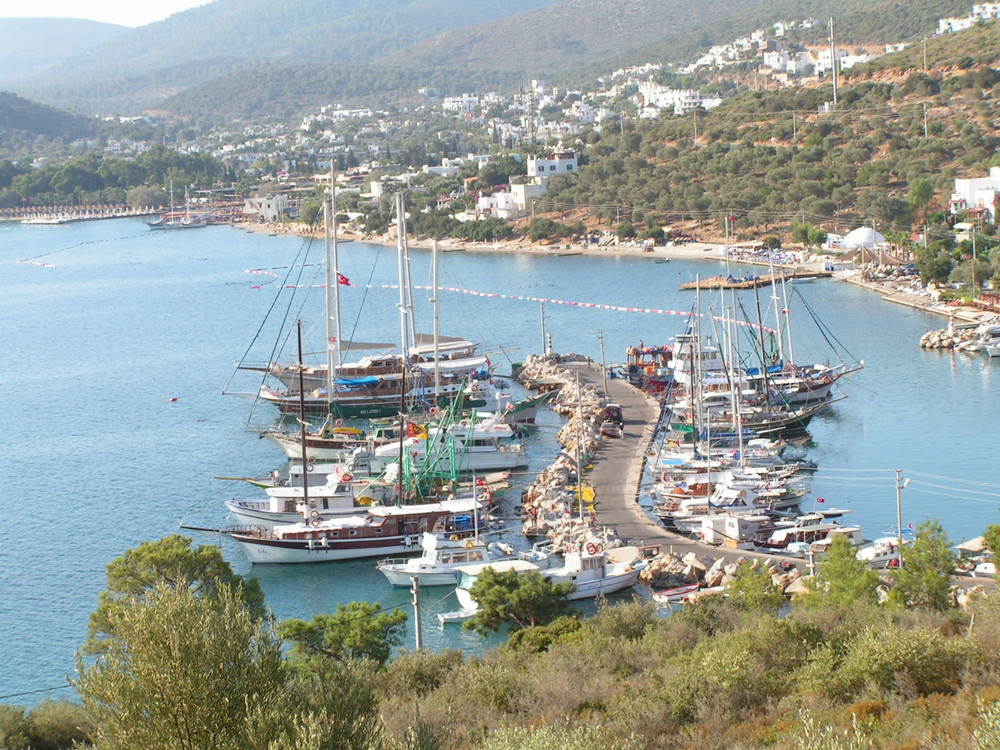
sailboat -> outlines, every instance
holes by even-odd
[[[207,226],[207,220],[201,218],[193,219],[190,212],[190,204],[187,187],[185,190],[185,211],[183,217],[179,218],[174,208],[173,189],[173,185],[171,181],[170,192],[170,211],[155,221],[146,223],[149,228],[155,230],[171,230],[201,228]]]
[[[325,384],[301,394],[292,386],[283,390],[262,385],[257,396],[285,413],[297,414],[302,406],[307,416],[328,416],[336,420],[385,417],[397,414],[401,400],[405,411],[422,411],[431,413],[461,397],[469,409],[489,406],[489,363],[487,357],[475,353],[476,344],[460,339],[449,339],[442,344],[440,335],[419,339],[414,329],[408,253],[405,240],[405,220],[401,194],[397,198],[400,331],[400,354],[364,358],[356,363],[343,363],[340,330],[340,287],[342,283],[336,237],[336,223],[332,221],[332,201],[324,201],[324,222],[326,229],[326,282],[327,360],[325,368],[316,368],[311,376],[325,375]],[[273,374],[287,384],[299,374],[296,369],[269,364],[240,366]]]

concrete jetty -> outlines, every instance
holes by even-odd
[[[621,378],[608,378],[607,393],[609,401],[621,404],[625,423],[623,438],[602,438],[601,447],[588,459],[592,468],[586,476],[594,491],[594,508],[598,526],[613,529],[621,539],[633,544],[659,545],[662,551],[683,555],[692,551],[701,558],[713,560],[721,558],[731,563],[739,559],[786,560],[802,570],[806,567],[806,561],[743,550],[732,550],[705,544],[667,530],[646,512],[638,502],[647,459],[655,447],[653,439],[660,412],[660,402]],[[600,365],[590,362],[572,362],[561,366],[580,377],[581,384],[603,393],[604,379]]]

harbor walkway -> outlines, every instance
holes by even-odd
[[[608,378],[608,400],[621,405],[625,424],[624,438],[602,438],[602,446],[589,460],[592,467],[585,479],[595,490],[595,510],[598,526],[613,529],[622,540],[639,545],[660,545],[663,551],[671,551],[682,555],[693,551],[703,560],[723,558],[730,562],[742,558],[774,559],[774,556],[743,550],[730,550],[702,543],[668,531],[650,516],[638,503],[647,458],[660,412],[660,402],[619,378]],[[579,375],[582,384],[589,385],[602,394],[604,383],[600,365],[586,361],[561,365],[566,369]],[[804,569],[805,561],[790,560]]]

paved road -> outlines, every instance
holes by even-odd
[[[637,544],[661,545],[664,551],[672,551],[681,555],[694,550],[702,560],[712,560],[723,557],[730,561],[743,557],[775,558],[765,554],[740,550],[729,550],[701,543],[666,530],[637,503],[647,458],[660,410],[660,402],[621,379],[617,378],[607,380],[609,400],[622,405],[626,433],[622,439],[602,438],[602,447],[589,459],[593,468],[587,476],[595,492],[595,510],[599,525],[613,528],[621,539]],[[594,387],[600,393],[604,392],[601,367],[595,363],[577,362],[561,365],[572,373],[579,373],[581,383]],[[805,561],[790,559],[798,567],[805,568]]]

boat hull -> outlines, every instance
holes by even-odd
[[[302,540],[289,540],[262,538],[231,532],[231,537],[242,547],[249,560],[255,564],[293,564],[331,562],[374,557],[420,551],[420,535],[397,536],[351,540],[327,540],[324,546],[324,539]]]

